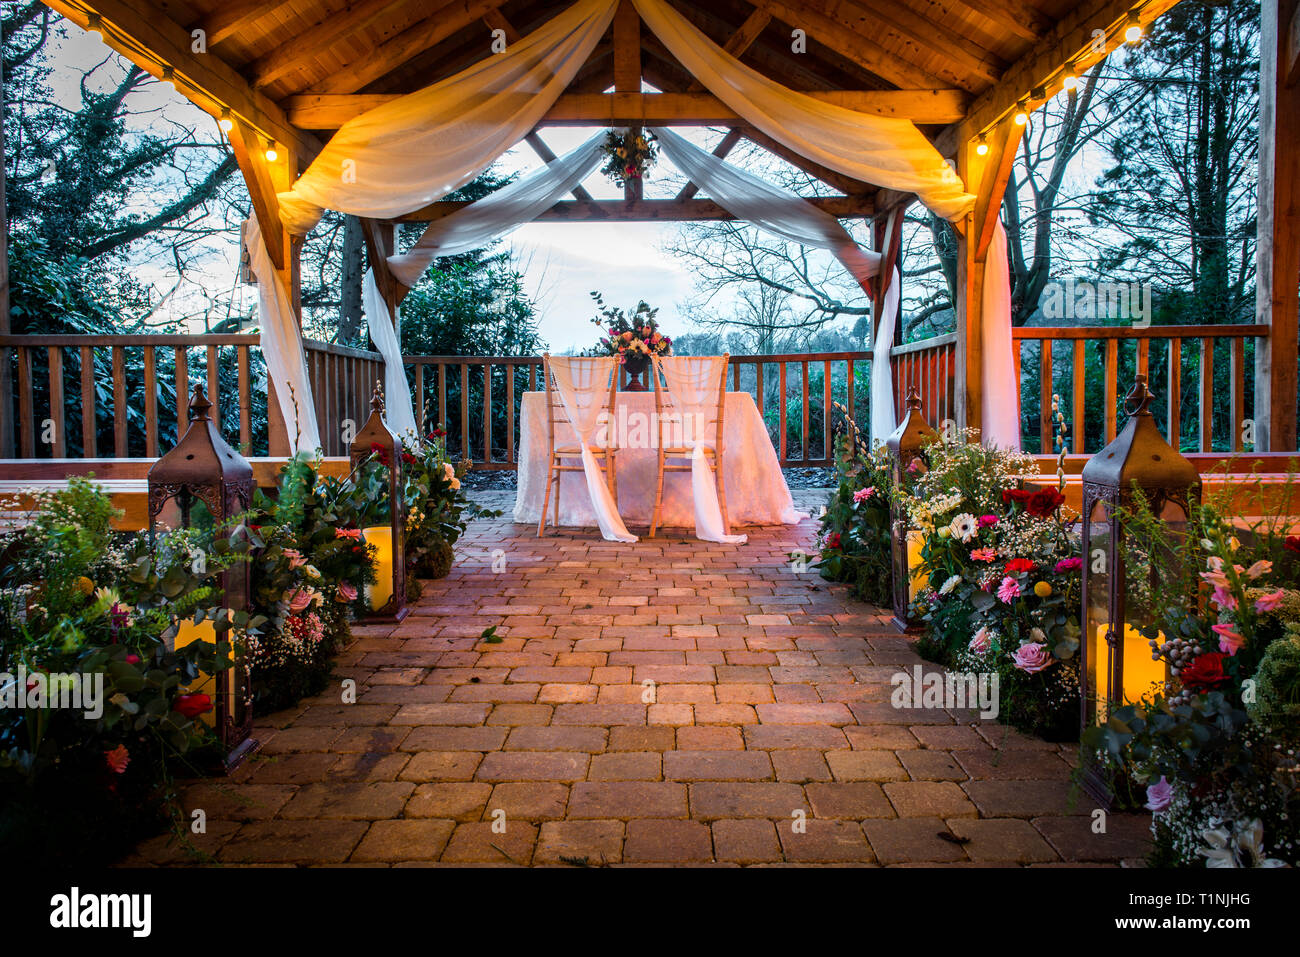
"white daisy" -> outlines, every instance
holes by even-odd
[[[960,513],[952,520],[949,526],[952,535],[962,542],[967,543],[976,537],[978,530],[978,521],[974,516],[968,513]]]

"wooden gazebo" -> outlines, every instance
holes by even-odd
[[[1176,0],[813,0],[674,0],[672,6],[742,62],[785,86],[860,112],[910,119],[950,161],[977,205],[955,228],[959,239],[956,341],[898,356],[896,374],[923,377],[929,416],[979,428],[981,399],[981,276],[1023,125],[1016,120],[1062,90],[1063,83],[1119,45],[1132,26],[1146,27]],[[297,244],[281,226],[276,194],[288,188],[344,122],[383,102],[428,86],[494,54],[494,41],[512,42],[566,8],[564,0],[46,0],[48,5],[153,75],[170,79],[178,91],[222,123],[232,145],[275,266],[297,296]],[[1241,333],[1257,336],[1255,451],[1296,449],[1297,280],[1300,275],[1300,136],[1290,119],[1300,114],[1300,31],[1296,0],[1264,0],[1258,324]],[[822,180],[841,194],[816,201],[838,217],[872,217],[878,239],[901,232],[884,228],[914,197],[880,189],[809,161],[747,124],[700,85],[641,23],[630,0],[622,0],[610,29],[540,126],[704,125],[731,128],[716,150],[722,156],[744,137]],[[580,187],[543,216],[544,220],[684,220],[726,218],[727,213],[688,185],[672,200],[595,201]],[[392,248],[392,221],[364,222],[371,263],[383,284],[385,251]],[[401,219],[428,222],[455,209],[452,203],[436,202]],[[535,131],[526,139],[545,161],[553,158]],[[1236,390],[1246,373],[1234,367]]]

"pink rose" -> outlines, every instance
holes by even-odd
[[[1017,668],[1028,673],[1037,673],[1047,668],[1053,663],[1053,659],[1045,644],[1029,642],[1021,645],[1012,656],[1013,662]]]
[[[1220,624],[1212,625],[1212,630],[1220,636],[1220,651],[1231,656],[1236,654],[1244,644],[1244,637],[1232,630],[1232,625]]]
[[[1284,589],[1279,588],[1275,592],[1263,595],[1258,598],[1254,604],[1255,612],[1260,613],[1271,612],[1279,607],[1285,595]]]
[[[981,627],[975,634],[968,646],[968,649],[973,652],[982,654],[988,652],[991,647],[991,641],[986,627]]]
[[[339,583],[337,590],[337,600],[341,602],[350,602],[356,600],[358,593],[356,588],[349,582],[343,581]]]
[[[1167,809],[1172,801],[1173,789],[1163,774],[1157,782],[1147,787],[1147,800],[1145,807],[1155,813],[1160,813]]]
[[[997,596],[1003,603],[1010,604],[1012,600],[1020,595],[1020,587],[1018,581],[1011,577],[1004,577],[998,589]]]
[[[299,588],[290,593],[288,600],[289,609],[295,613],[300,613],[310,606],[314,597],[306,590]]]

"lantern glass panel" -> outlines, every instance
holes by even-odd
[[[1115,528],[1108,503],[1100,501],[1094,504],[1087,518],[1089,538],[1086,553],[1083,557],[1087,600],[1085,634],[1088,644],[1086,664],[1087,673],[1082,676],[1085,692],[1089,697],[1089,715],[1104,714],[1108,676],[1109,652],[1106,636],[1111,618],[1113,591],[1112,573],[1115,563]]]

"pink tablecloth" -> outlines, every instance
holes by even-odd
[[[728,392],[726,399],[723,469],[728,516],[733,526],[795,524],[806,516],[796,511],[779,462],[752,396],[745,392]],[[540,517],[547,475],[546,409],[544,392],[529,392],[522,397],[517,496],[513,520],[524,523],[537,523]],[[657,475],[657,451],[653,448],[623,448],[618,454],[618,507],[625,524],[648,526],[653,509]],[[666,473],[661,524],[674,527],[695,527],[690,471]],[[574,471],[561,475],[560,525],[594,528],[596,521],[583,475]],[[617,394],[618,416],[636,422],[630,416],[640,413],[648,419],[655,406],[652,392],[624,392]],[[571,431],[557,430],[557,444],[576,442]]]

